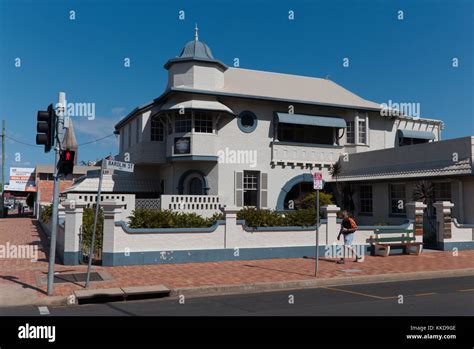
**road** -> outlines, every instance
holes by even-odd
[[[41,315],[38,306],[29,306],[0,309],[0,316],[143,316],[220,316],[224,315],[239,316],[300,316],[304,315],[321,316],[433,316],[474,316],[474,276],[412,281],[377,283],[370,284],[328,287],[250,294],[229,295],[205,297],[189,297],[184,299],[184,304],[176,297],[159,299],[72,306],[48,307],[45,315],[44,307]]]

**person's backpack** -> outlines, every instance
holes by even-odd
[[[357,225],[354,219],[350,217],[348,217],[348,218],[350,225],[350,229],[355,231],[357,229]]]

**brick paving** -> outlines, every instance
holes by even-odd
[[[90,283],[92,288],[107,288],[123,286],[138,286],[163,284],[170,288],[251,284],[256,283],[298,281],[314,279],[314,259],[282,259],[176,264],[108,267],[94,266],[93,271],[104,271],[113,276],[111,280]],[[321,260],[319,278],[339,278],[368,275],[474,268],[474,250],[459,252],[457,257],[451,252],[426,252],[419,256],[409,255],[402,255],[386,257],[366,256],[363,263],[348,262],[344,265],[337,265],[334,260]],[[34,262],[27,259],[0,259],[0,286],[16,284],[20,286],[16,289],[33,289],[36,297],[45,297],[46,285],[37,281],[39,277],[47,275],[47,259],[43,246],[45,239],[36,221],[31,218],[0,218],[0,245],[4,245],[8,242],[20,245],[35,244],[39,246],[38,261]],[[81,285],[69,283],[55,284],[55,296],[71,294],[73,290],[82,289]],[[57,263],[55,269],[58,273],[85,272],[87,266],[65,266]],[[353,273],[342,272],[341,269],[361,269],[361,272]]]

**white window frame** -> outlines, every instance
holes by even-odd
[[[351,120],[347,122],[347,125],[348,127],[350,122],[352,125],[352,132],[351,132],[353,136],[353,142],[349,142],[349,132],[347,128],[346,137],[346,143],[349,144],[355,144],[356,138],[355,120]]]
[[[368,113],[364,113],[364,115],[356,114],[353,120],[346,121],[349,126],[349,123],[353,124],[353,132],[354,142],[350,142],[348,137],[349,133],[346,128],[346,145],[351,146],[370,146],[370,137],[369,118]],[[365,122],[365,142],[360,142],[360,138],[361,134],[359,128],[359,122]]]

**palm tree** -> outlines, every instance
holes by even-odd
[[[436,227],[435,222],[432,216],[433,216],[434,187],[432,183],[425,180],[421,180],[415,184],[412,194],[413,200],[417,201],[422,202],[426,205],[426,209],[424,210],[424,214],[423,221],[429,223],[429,233],[424,234],[424,241],[429,244],[434,243],[435,239]]]
[[[423,179],[415,184],[412,195],[413,196],[413,200],[417,201],[422,202],[427,205],[432,204],[432,200],[434,199],[434,187],[432,183]]]

